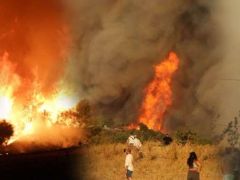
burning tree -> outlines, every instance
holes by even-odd
[[[13,126],[5,120],[1,120],[0,123],[0,145],[1,145],[7,142],[13,134],[14,133],[13,128]]]

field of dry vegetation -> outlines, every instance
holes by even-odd
[[[137,159],[137,153],[133,151],[134,161],[134,166],[135,170],[133,175],[133,179],[138,180],[184,180],[186,179],[188,167],[187,168],[186,161],[190,152],[194,150],[197,154],[199,159],[202,164],[201,176],[201,180],[220,180],[221,178],[220,162],[217,154],[219,149],[217,146],[209,145],[192,145],[188,144],[183,146],[178,144],[174,143],[168,146],[161,146],[161,144],[157,142],[147,142],[143,144],[143,149],[144,159]],[[122,150],[127,146],[124,144],[100,144],[98,145],[92,145],[88,148],[87,153],[88,159],[87,172],[89,180],[121,180],[125,179],[125,172],[124,167],[125,155]]]

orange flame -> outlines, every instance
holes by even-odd
[[[154,78],[147,87],[145,97],[142,104],[141,109],[141,113],[139,117],[138,122],[147,125],[148,128],[154,130],[159,131],[163,130],[164,116],[165,113],[168,107],[171,106],[172,102],[172,91],[171,87],[172,77],[174,73],[178,68],[179,64],[179,59],[175,53],[171,52],[167,58],[159,64],[160,65],[155,66],[155,76]]]
[[[0,56],[0,121],[4,119],[14,126],[14,136],[9,140],[8,144],[14,141],[22,142],[31,141],[39,143],[49,139],[51,135],[56,136],[52,141],[56,142],[57,138],[64,137],[61,139],[73,140],[73,136],[69,137],[65,130],[71,134],[73,129],[77,129],[76,133],[79,138],[78,131],[80,126],[85,125],[80,121],[80,117],[77,112],[76,105],[80,99],[67,79],[67,74],[68,69],[66,67],[68,62],[69,50],[72,40],[71,34],[69,30],[69,25],[63,12],[64,5],[62,2],[54,0],[42,1],[23,0],[19,1],[5,1],[1,3],[0,8],[1,13],[0,18]]]
[[[13,63],[8,59],[8,54],[6,51],[0,58],[0,120],[5,120],[12,124],[14,128],[14,136],[9,140],[8,144],[25,137],[26,136],[34,134],[38,130],[39,132],[39,126],[42,127],[50,128],[56,124],[61,124],[67,127],[79,127],[79,122],[73,117],[64,116],[64,122],[62,119],[61,114],[69,110],[73,112],[76,110],[74,109],[79,101],[79,100],[75,94],[68,87],[64,87],[61,83],[58,88],[56,85],[55,93],[51,94],[51,96],[45,96],[41,91],[40,85],[36,80],[29,88],[30,97],[26,97],[24,103],[15,94],[16,92],[23,82],[23,78],[20,77],[15,71],[15,67]]]

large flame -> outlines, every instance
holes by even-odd
[[[163,127],[164,115],[167,109],[172,103],[172,92],[171,85],[172,79],[174,72],[178,69],[179,63],[179,59],[175,53],[171,52],[167,58],[159,64],[160,65],[155,66],[155,76],[154,78],[147,87],[145,92],[145,96],[141,107],[141,114],[140,114],[138,122],[145,124],[149,128],[154,130],[159,131],[163,130]]]
[[[74,108],[77,104],[79,99],[73,94],[69,88],[59,85],[62,88],[56,87],[56,92],[46,97],[40,90],[40,86],[37,82],[33,82],[33,85],[29,87],[30,96],[26,98],[24,104],[15,94],[16,92],[23,82],[23,80],[15,71],[15,65],[11,63],[8,59],[8,54],[6,51],[0,58],[0,119],[4,119],[13,125],[14,129],[14,136],[10,139],[10,143],[16,140],[20,139],[24,136],[34,134],[36,130],[36,125],[40,123],[44,126],[51,128],[54,124],[60,123],[67,127],[69,126],[73,127],[79,125],[77,121],[72,117],[64,116],[64,122],[61,116],[62,113],[70,110],[74,111]]]
[[[1,28],[0,31],[0,120],[4,120],[13,125],[14,130],[14,134],[9,141],[8,144],[18,140],[22,142],[23,140],[41,136],[41,140],[49,138],[53,135],[55,140],[60,136],[64,136],[68,139],[72,139],[65,133],[65,130],[71,133],[72,128],[77,131],[79,126],[81,125],[75,108],[79,99],[64,79],[64,74],[67,61],[66,60],[69,54],[68,48],[71,42],[71,35],[62,10],[63,4],[59,1],[52,0],[44,1],[21,0],[17,1],[4,1],[0,7],[1,12],[0,21]],[[35,138],[28,141],[33,141],[37,143]]]

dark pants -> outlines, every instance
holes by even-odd
[[[200,180],[199,172],[193,171],[188,171],[188,173],[187,180]]]
[[[132,176],[133,171],[127,170],[126,175],[127,178],[133,177]]]

